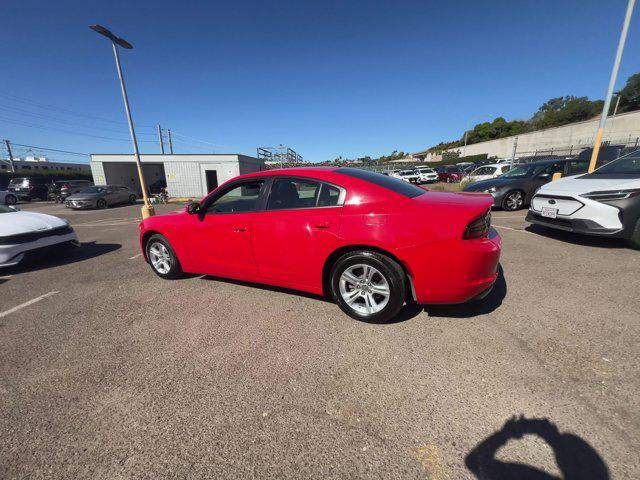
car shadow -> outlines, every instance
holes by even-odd
[[[465,458],[465,464],[478,480],[558,480],[558,477],[536,467],[522,463],[497,460],[496,453],[511,440],[520,439],[525,435],[535,435],[547,443],[553,451],[557,466],[561,473],[564,480],[606,480],[610,478],[608,467],[596,450],[586,441],[574,434],[566,432],[561,433],[556,425],[547,419],[527,419],[523,417],[518,418],[514,417],[508,420],[502,428],[480,442]]]
[[[29,253],[22,262],[15,266],[6,268],[3,272],[14,274],[34,271],[76,263],[91,259],[117,250],[121,248],[121,244],[87,242],[77,246],[65,246],[61,248]]]
[[[471,301],[466,303],[449,305],[424,305],[423,309],[431,317],[469,318],[476,316],[489,314],[500,307],[507,293],[507,285],[502,265],[499,265],[498,272],[498,276],[491,292],[483,299]]]
[[[282,293],[289,294],[311,299],[332,303],[330,299],[323,296],[297,290],[265,284],[245,281],[226,278],[209,275],[203,275],[201,279],[248,287],[255,288],[262,290]]]
[[[527,225],[524,230],[531,233],[538,234],[545,237],[577,245],[596,247],[598,248],[619,249],[629,248],[625,240],[620,238],[601,237],[585,235],[553,229],[538,225]]]

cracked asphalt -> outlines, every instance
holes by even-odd
[[[69,218],[84,245],[57,258],[45,258],[28,267],[0,270],[0,312],[7,312],[38,297],[49,295],[0,317],[0,479],[267,478],[410,478],[451,479],[497,478],[494,468],[517,463],[568,479],[567,466],[588,465],[590,473],[575,478],[640,479],[639,353],[640,319],[640,252],[630,250],[622,243],[525,228],[524,212],[494,212],[493,224],[503,238],[502,275],[494,292],[480,304],[407,310],[396,324],[372,325],[351,320],[329,301],[293,292],[199,276],[173,281],[161,281],[140,258],[137,240],[139,207],[127,206],[100,211],[73,212],[52,204],[32,203],[20,207]],[[504,423],[522,414],[527,420]],[[159,211],[171,211],[178,206],[161,206]]]

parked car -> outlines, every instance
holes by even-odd
[[[410,183],[418,183],[419,181],[419,176],[415,170],[412,170],[408,169],[406,170],[402,170],[397,174],[397,178]]]
[[[47,247],[52,248],[61,248],[67,245],[79,245],[76,234],[67,221],[53,216],[39,213],[19,211],[14,207],[0,205],[0,267],[14,266],[21,262],[29,252]]]
[[[0,190],[0,205],[10,205],[8,206],[15,205],[18,201],[18,199],[15,193],[10,192],[6,190],[2,190],[1,192]]]
[[[494,199],[494,206],[511,211],[519,210],[530,204],[531,199],[538,188],[551,181],[554,174],[560,173],[566,176],[587,172],[589,162],[581,159],[557,159],[519,165],[497,178],[480,181],[466,186],[463,190],[467,192],[477,192],[490,193]]]
[[[444,166],[437,169],[439,181],[443,182],[450,183],[460,182],[464,175],[464,171],[460,167],[452,165]]]
[[[479,167],[469,173],[465,179],[470,183],[495,178],[509,171],[511,165],[507,164],[493,164]]]
[[[78,193],[86,187],[93,185],[93,182],[86,180],[60,180],[52,183],[49,187],[49,198],[53,200],[57,203],[62,203],[71,195]]]
[[[78,193],[70,196],[66,199],[65,204],[67,207],[75,209],[96,208],[106,208],[113,205],[127,203],[135,204],[137,200],[137,194],[125,186],[113,185],[97,185],[87,187],[83,189]]]
[[[425,167],[419,167],[415,171],[418,176],[418,183],[433,183],[438,181],[438,173],[431,168]]]
[[[17,199],[29,201],[35,198],[42,200],[48,200],[49,180],[47,177],[39,176],[30,176],[28,177],[18,177],[12,178],[9,182],[7,190],[17,197]]]
[[[619,158],[597,169],[591,173],[565,178],[542,186],[534,196],[526,220],[532,223],[556,229],[591,235],[626,238],[632,247],[640,249],[640,150]]]
[[[140,244],[145,259],[156,274],[165,279],[179,278],[185,271],[274,285],[319,294],[329,294],[344,312],[357,319],[373,322],[385,322],[395,317],[407,300],[421,303],[458,303],[480,298],[488,293],[496,279],[501,245],[500,237],[490,227],[491,196],[429,191],[398,179],[361,169],[328,167],[282,169],[252,173],[235,178],[217,188],[199,202],[190,204],[183,212],[146,218],[141,223]]]
[[[162,193],[165,188],[166,190],[167,184],[166,180],[162,179],[156,181],[149,186],[149,193],[152,195],[158,195]]]

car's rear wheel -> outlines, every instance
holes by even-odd
[[[105,199],[98,199],[96,204],[97,208],[102,209],[104,209],[108,207],[107,203]]]
[[[402,268],[396,261],[385,255],[376,252],[366,251],[354,251],[344,255],[337,260],[332,269],[330,279],[331,292],[334,300],[345,313],[354,318],[363,321],[373,323],[383,323],[391,321],[400,311],[406,299],[406,277]]]
[[[6,205],[16,205],[17,203],[17,197],[11,194],[9,194],[5,196],[5,201]]]
[[[628,239],[628,243],[630,247],[635,249],[640,250],[640,218],[636,223],[635,227],[630,238]]]
[[[517,190],[508,193],[504,198],[502,205],[503,209],[509,211],[516,211],[522,209],[524,206],[524,196],[523,192]]]
[[[134,194],[130,195],[129,199],[129,203],[131,204],[135,204],[137,202],[137,198]]]
[[[174,279],[182,276],[183,271],[179,261],[173,249],[167,239],[163,236],[159,234],[151,236],[146,245],[146,252],[149,263],[156,274],[162,278],[167,279]]]

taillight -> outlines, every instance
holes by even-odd
[[[486,213],[470,222],[466,228],[463,235],[463,239],[468,239],[483,238],[488,236],[491,224],[491,213],[490,208]]]

